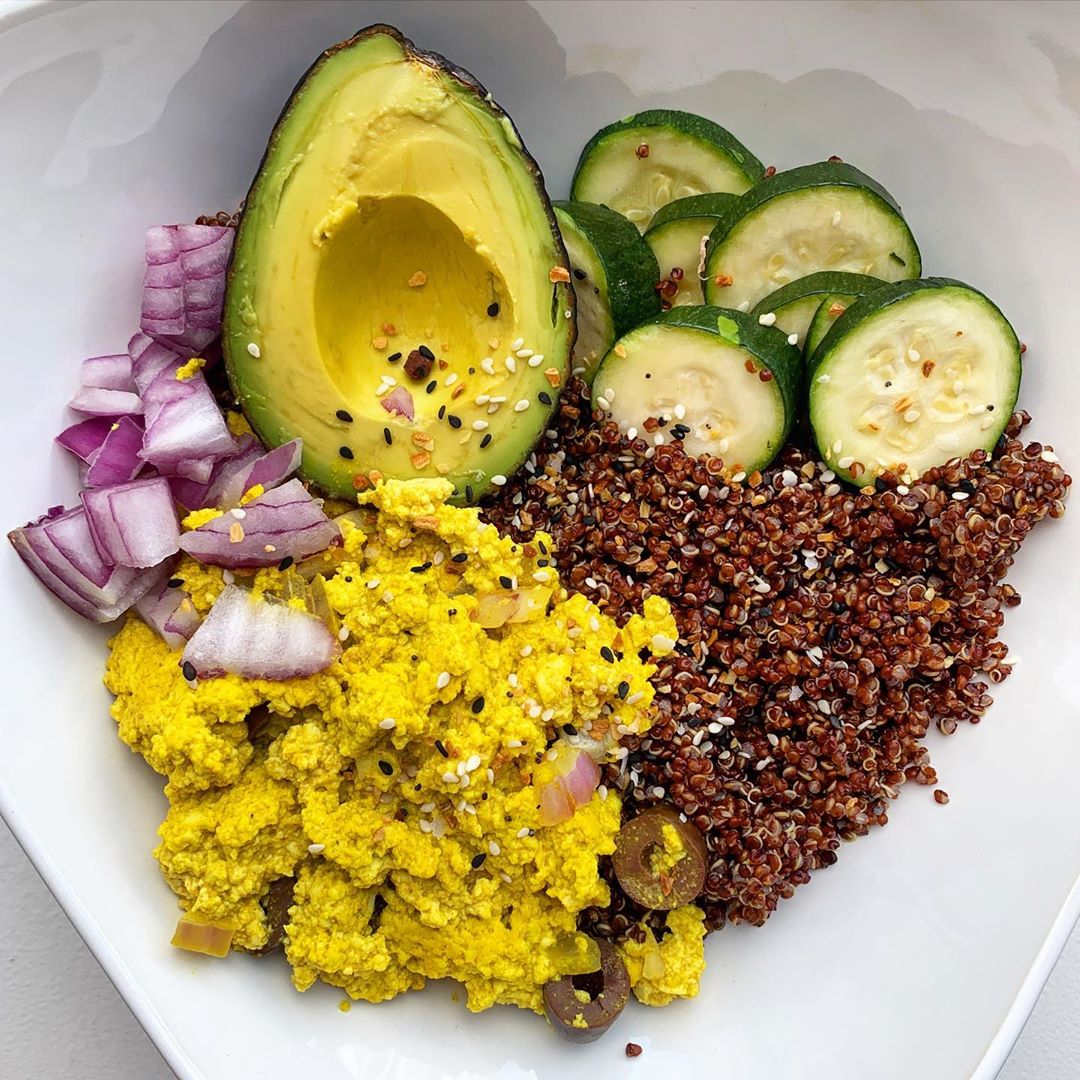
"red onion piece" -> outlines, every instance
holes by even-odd
[[[117,566],[146,568],[158,565],[179,550],[179,528],[175,506],[168,483],[164,477],[152,477],[106,488],[83,491],[81,497],[95,544],[103,560]]]
[[[140,326],[145,334],[187,356],[194,355],[217,337],[220,331],[226,273],[235,231],[221,226],[184,225],[159,226],[149,229],[146,235],[146,264]]]
[[[189,510],[200,509],[217,505],[213,492],[220,485],[228,482],[229,477],[246,472],[263,454],[263,447],[253,436],[245,435],[236,440],[235,449],[231,454],[218,460],[213,469],[209,482],[199,483],[176,475],[169,478],[174,497],[179,504]]]
[[[55,441],[84,462],[88,461],[102,445],[114,425],[114,421],[104,417],[94,417],[75,424],[67,428],[57,436]]]
[[[235,506],[246,491],[259,484],[267,491],[283,483],[299,466],[302,453],[302,439],[295,439],[267,453],[260,453],[252,458],[246,455],[237,459],[238,467],[226,468],[216,477],[208,493],[208,504],[224,508]]]
[[[127,353],[122,354],[93,357],[83,361],[80,371],[80,385],[86,387],[135,393],[137,389],[132,376],[132,359]]]
[[[558,757],[553,763],[554,775],[540,785],[538,793],[539,799],[539,823],[544,826],[554,825],[569,819],[577,809],[589,802],[600,782],[600,772],[596,763],[588,753],[561,742],[557,746]]]
[[[308,613],[283,604],[254,599],[243,589],[231,584],[225,588],[185,648],[181,663],[192,665],[198,677],[209,678],[231,673],[246,678],[280,680],[316,674],[330,665],[340,654],[340,644],[320,619]]]
[[[186,460],[223,457],[235,452],[236,442],[228,430],[224,417],[201,373],[197,373],[188,379],[178,380],[165,368],[145,391],[146,429],[141,457],[163,471],[174,472],[179,463]]]
[[[142,619],[162,637],[171,649],[179,649],[191,637],[200,622],[200,617],[191,602],[189,594],[181,588],[171,588],[166,579],[146,593],[135,605],[135,609]]]
[[[380,404],[389,414],[401,416],[412,422],[415,417],[413,395],[404,387],[398,386],[380,399]]]
[[[107,566],[96,551],[84,509],[79,507],[70,511],[54,508],[45,517],[9,533],[9,539],[27,566],[49,590],[70,608],[86,618],[99,623],[112,621],[129,608],[168,572],[167,567],[157,567],[147,570]]]
[[[128,351],[132,361],[132,376],[139,394],[143,394],[160,373],[167,368],[171,368],[172,375],[184,363],[184,359],[179,353],[165,345],[156,342],[146,334],[139,332],[132,337],[128,344]]]
[[[89,460],[84,482],[86,487],[93,488],[125,483],[134,479],[145,465],[140,456],[144,434],[142,423],[131,417],[123,417],[108,425],[108,430],[101,445]]]
[[[106,417],[115,417],[140,414],[144,411],[143,404],[138,395],[132,392],[92,387],[81,387],[67,404],[71,409],[89,416]]]
[[[319,502],[309,495],[299,480],[293,480],[251,501],[244,508],[231,511],[180,537],[180,548],[202,563],[234,569],[255,568],[275,565],[288,555],[299,560],[322,551],[340,540],[340,530],[324,513]]]
[[[217,460],[211,456],[205,458],[187,459],[177,462],[175,469],[177,475],[199,483],[208,483]]]

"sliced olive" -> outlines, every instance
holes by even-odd
[[[258,704],[246,715],[246,721],[249,739],[254,742],[266,727],[272,718],[272,714],[266,704]]]
[[[253,951],[255,955],[262,956],[274,951],[282,945],[284,939],[289,910],[293,903],[293,897],[296,880],[291,877],[282,877],[272,882],[263,903],[268,925],[268,937],[266,943],[260,948]]]
[[[584,1043],[595,1041],[608,1030],[621,1013],[627,1002],[630,991],[629,975],[622,959],[614,945],[606,940],[598,940],[601,962],[599,971],[586,974],[569,975],[545,984],[543,993],[547,1017],[557,1033],[571,1042]]]
[[[681,820],[678,812],[670,806],[657,806],[642,812],[623,826],[617,836],[612,864],[620,885],[631,899],[651,910],[670,910],[691,902],[699,895],[704,884],[708,863],[706,847],[701,833],[692,823]]]

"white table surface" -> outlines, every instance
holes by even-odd
[[[0,1079],[19,1080],[173,1080],[173,1076],[35,872],[6,827],[0,827]],[[1080,1075],[1080,1024],[1076,1023],[1080,1001],[1080,930],[1075,931],[998,1080],[1072,1080]],[[811,1077],[790,1077],[783,1080],[818,1080]],[[932,979],[927,980],[927,993],[933,993]]]

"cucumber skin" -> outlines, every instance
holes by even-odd
[[[854,167],[842,162],[820,162],[777,173],[764,179],[739,197],[721,216],[710,235],[706,288],[713,275],[714,257],[719,245],[731,230],[746,216],[775,197],[811,187],[855,187],[869,192],[881,201],[900,218],[906,228],[914,257],[915,267],[908,266],[912,279],[921,275],[921,255],[914,237],[902,214],[898,203],[886,189],[870,177]]]
[[[669,127],[681,133],[718,148],[737,165],[751,185],[756,184],[764,175],[765,167],[738,139],[718,124],[699,115],[683,111],[658,109],[644,111],[610,124],[599,130],[586,144],[579,156],[571,185],[571,199],[576,192],[582,169],[593,150],[609,136],[637,127]]]
[[[593,245],[602,264],[607,281],[607,295],[605,299],[611,312],[616,338],[659,312],[662,300],[655,287],[661,276],[656,258],[636,226],[620,214],[605,206],[569,200],[552,202],[554,209],[567,215]]]
[[[746,349],[771,372],[781,394],[785,412],[785,424],[777,449],[777,454],[786,441],[796,418],[802,378],[802,360],[800,351],[787,343],[786,335],[773,327],[764,327],[746,313],[731,309],[708,305],[674,307],[634,329],[652,325],[694,329],[721,336],[717,321],[721,316],[735,323],[739,331],[739,346]],[[614,355],[614,345],[598,366],[595,385],[600,384],[600,373]]]
[[[817,293],[823,296],[833,293],[860,295],[872,290],[874,286],[867,286],[867,282],[875,282],[879,285],[885,285],[884,281],[869,275],[839,271],[819,271],[795,280],[774,291],[752,308],[749,314],[756,317],[776,310],[792,302]]]
[[[702,195],[690,196],[672,201],[659,209],[653,217],[646,232],[665,224],[675,221],[699,217],[716,218],[739,197],[731,193],[707,193]]]
[[[989,428],[987,442],[991,445],[997,441],[1010,419],[1018,397],[1022,373],[1022,363],[1019,340],[1012,325],[994,302],[978,289],[956,279],[941,277],[930,277],[889,283],[855,300],[834,322],[807,363],[807,411],[815,442],[823,460],[829,462],[829,447],[821,447],[813,421],[813,378],[830,353],[842,339],[868,317],[893,305],[924,289],[957,288],[976,295],[994,312],[1011,339],[1016,359],[1016,376],[1014,392],[1007,408],[1001,410],[1000,426]],[[846,472],[832,465],[837,474],[849,483],[859,486]]]

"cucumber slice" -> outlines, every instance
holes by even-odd
[[[709,192],[745,192],[763,176],[764,166],[731,133],[709,120],[691,113],[669,110],[648,110],[602,128],[587,144],[579,159],[572,184],[572,199],[604,204],[625,215],[643,233],[657,210],[673,200]]]
[[[644,422],[652,416],[665,423],[651,437],[655,443],[681,437],[686,453],[719,455],[734,473],[764,468],[782,447],[794,421],[801,370],[800,354],[777,329],[763,327],[747,314],[709,306],[675,308],[647,322],[621,338],[603,360],[594,383],[593,404],[610,414],[625,433],[644,434]]]
[[[803,348],[804,361],[808,362],[829,329],[839,316],[859,297],[877,288],[882,284],[879,279],[862,276],[863,282],[874,283],[860,291],[849,293],[838,293],[827,296],[821,301],[806,332]]]
[[[775,326],[789,336],[789,343],[802,347],[811,321],[826,295],[835,292],[845,292],[852,295],[860,295],[885,282],[865,275],[831,271],[819,271],[783,286],[759,302],[750,312],[751,316],[766,320],[766,324]]]
[[[656,257],[662,278],[668,285],[663,294],[672,306],[702,305],[704,301],[702,282],[705,251],[709,235],[721,214],[737,197],[730,193],[711,193],[674,200],[657,211],[644,237]]]
[[[577,337],[573,352],[573,367],[590,383],[598,363],[617,337],[660,311],[661,300],[656,288],[660,273],[655,257],[636,229],[621,215],[603,206],[571,201],[553,203],[572,269],[572,281],[577,303]]]
[[[744,195],[719,220],[709,240],[705,294],[708,302],[748,310],[781,286],[820,270],[845,271],[874,276],[889,281],[919,277],[921,261],[917,245],[894,200],[884,188],[852,166],[836,161],[804,166],[767,178]]]
[[[1016,401],[1021,375],[1020,347],[1014,330],[998,308],[983,293],[950,278],[932,278],[888,284],[854,301],[830,328],[811,359],[809,399],[810,420],[821,456],[844,479],[863,485],[888,468],[909,483],[932,467],[980,448],[990,450],[1007,424]]]

